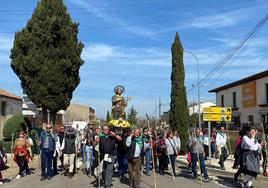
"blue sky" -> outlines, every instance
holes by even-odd
[[[131,1],[121,0],[64,0],[70,14],[74,21],[79,23],[79,38],[85,45],[82,55],[85,64],[80,68],[81,83],[75,91],[73,96],[72,103],[76,103],[89,105],[95,109],[98,117],[104,117],[111,106],[111,98],[115,85],[124,85],[126,89],[125,96],[132,96],[133,100],[128,105],[133,106],[139,111],[139,116],[145,116],[145,112],[156,117],[155,104],[160,96],[164,105],[170,102],[171,45],[174,39],[175,32],[178,31],[184,48],[197,56],[200,63],[200,77],[203,78],[226,54],[232,48],[267,14],[268,6],[268,0],[209,0],[205,1],[191,0],[135,0]],[[218,72],[209,77],[207,81],[201,84],[201,101],[215,101],[215,94],[209,94],[208,90],[267,69],[268,49],[268,22],[262,29],[252,38],[240,52],[235,56]],[[10,50],[13,44],[14,32],[25,26],[36,5],[37,0],[0,0],[0,87],[18,95],[22,95],[20,81],[10,68]],[[186,76],[185,83],[188,92],[197,80],[197,63],[191,55],[185,53],[184,60]],[[188,102],[197,102],[197,88],[188,93]],[[168,110],[169,106],[163,105],[163,111]]]

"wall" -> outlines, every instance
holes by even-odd
[[[3,137],[3,128],[6,121],[8,119],[14,115],[14,114],[18,113],[22,113],[22,101],[14,99],[8,98],[1,96],[0,97],[0,139],[4,138]],[[3,116],[2,113],[2,101],[5,101],[6,103],[6,115]]]
[[[233,111],[236,113],[241,114],[240,116],[240,120],[242,124],[248,123],[248,117],[249,115],[253,115],[253,120],[255,124],[257,124],[261,123],[261,119],[260,110],[265,111],[267,111],[267,115],[268,113],[268,108],[262,108],[258,106],[261,104],[265,104],[266,102],[266,95],[265,84],[268,83],[268,77],[265,77],[260,79],[256,80],[256,104],[249,107],[244,107],[243,104],[242,97],[243,99],[242,90],[242,85],[237,86],[224,90],[217,92],[216,96],[216,100],[217,106],[221,106],[221,95],[224,95],[224,106],[227,107],[233,107],[233,92],[236,92],[236,106],[238,109],[238,111]]]

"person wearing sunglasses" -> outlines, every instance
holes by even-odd
[[[42,132],[40,138],[41,160],[41,167],[42,171],[41,173],[41,177],[40,181],[44,181],[45,179],[50,180],[52,179],[53,173],[52,167],[53,155],[55,150],[55,146],[58,138],[53,132],[52,129],[52,125],[48,124],[46,126],[46,130]]]
[[[21,177],[26,176],[27,173],[29,173],[29,169],[28,164],[30,156],[30,145],[28,141],[25,137],[25,133],[24,131],[20,131],[17,139],[15,140],[14,145],[14,161],[18,164],[19,170],[19,172],[17,176],[16,175],[16,179],[20,179]]]

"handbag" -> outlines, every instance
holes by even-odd
[[[187,154],[187,160],[190,165],[192,163],[192,159],[191,154],[189,151]]]

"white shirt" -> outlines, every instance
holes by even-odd
[[[180,151],[181,145],[180,137],[178,136],[179,137],[175,136],[173,138],[175,142],[175,144],[177,148],[178,151]]]
[[[227,142],[227,137],[225,133],[217,133],[216,138],[216,145],[218,146],[225,147]]]
[[[136,143],[135,153],[134,154],[134,158],[139,157],[141,153],[141,149],[139,145],[137,144]],[[128,136],[126,140],[126,146],[129,147],[130,147],[132,139],[132,135],[130,136]]]
[[[173,138],[169,139],[171,138],[167,139],[166,137],[165,142],[167,149],[168,156],[169,155],[173,155],[174,154],[174,150],[177,151],[177,149],[176,144]]]
[[[258,142],[255,138],[251,138],[246,135],[244,136],[243,136],[241,144],[241,148],[250,150],[255,151],[256,151],[261,148],[259,143]]]
[[[208,146],[209,144],[209,139],[208,135],[205,135],[203,136],[204,140],[204,145]]]

